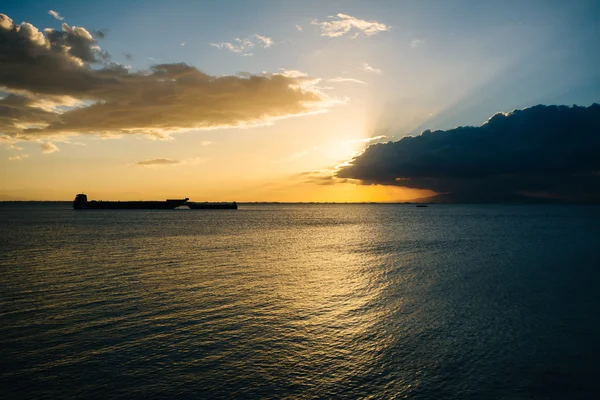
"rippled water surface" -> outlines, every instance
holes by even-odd
[[[68,204],[6,204],[0,205],[0,388],[5,398],[246,398],[581,399],[594,398],[600,389],[600,207],[550,206],[432,206],[424,209],[406,205],[242,205],[238,211],[131,211],[71,210]]]

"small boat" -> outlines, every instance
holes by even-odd
[[[420,204],[416,205],[416,207],[428,207],[428,205],[423,204]]]

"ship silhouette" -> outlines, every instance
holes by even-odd
[[[73,202],[73,208],[78,210],[93,209],[174,209],[180,206],[186,205],[191,209],[238,209],[237,202],[188,202],[189,198],[179,199],[168,199],[164,201],[100,201],[94,200],[88,201],[87,194],[77,194]]]

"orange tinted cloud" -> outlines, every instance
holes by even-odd
[[[93,37],[85,28],[62,25],[62,31],[47,29],[42,32],[29,23],[14,24],[6,15],[0,14],[0,42],[4,43],[0,68],[0,87],[4,87],[4,98],[0,90],[0,130],[14,139],[33,140],[61,135],[90,134],[108,135],[139,134],[163,137],[170,133],[182,130],[245,126],[269,123],[273,120],[323,111],[336,102],[310,85],[313,80],[305,76],[290,76],[282,74],[240,74],[232,76],[211,76],[190,65],[182,64],[167,64],[155,65],[148,71],[131,72],[126,66],[108,62],[110,56],[99,47]],[[266,37],[259,37],[264,46],[270,45]],[[101,68],[91,68],[95,63]]]

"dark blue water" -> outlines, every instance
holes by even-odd
[[[595,399],[600,390],[600,207],[550,206],[432,206],[425,208],[403,205],[242,205],[238,211],[73,211],[66,205],[1,204],[0,209],[0,397],[11,398],[303,398],[514,399]]]

